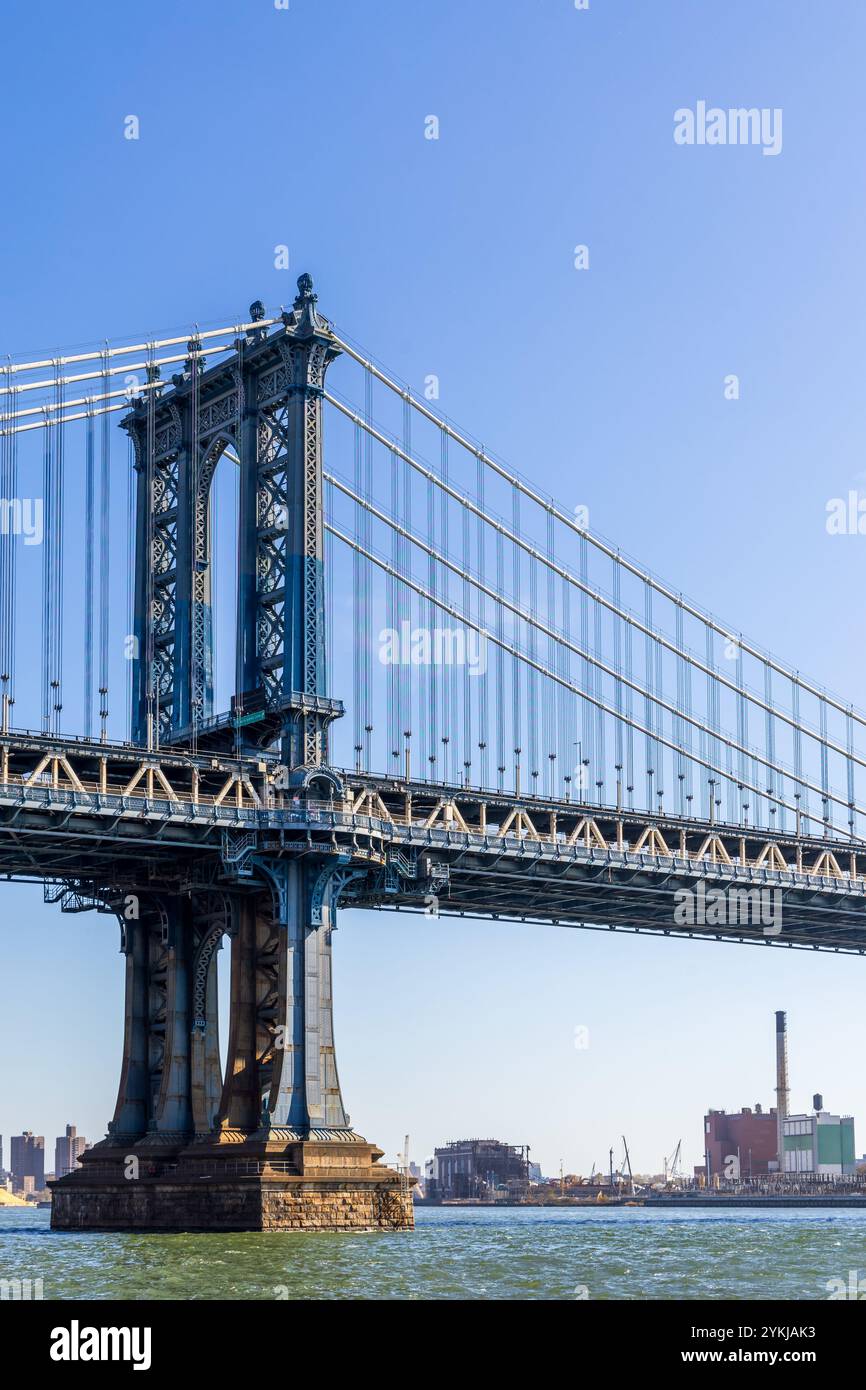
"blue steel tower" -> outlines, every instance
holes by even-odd
[[[209,761],[226,770],[239,804],[255,799],[255,826],[224,833],[220,863],[189,848],[158,864],[143,862],[138,880],[123,884],[123,948],[127,961],[125,1049],[117,1105],[107,1140],[90,1151],[88,1163],[54,1190],[54,1225],[98,1228],[219,1226],[242,1229],[315,1225],[392,1228],[413,1222],[408,1188],[393,1171],[377,1165],[382,1153],[351,1130],[338,1079],[332,1021],[331,938],[340,892],[349,881],[366,873],[326,836],[288,832],[275,812],[316,802],[342,806],[343,780],[328,767],[328,725],[343,707],[326,695],[322,410],[324,374],[338,350],[316,307],[311,278],[304,274],[292,310],[269,332],[258,301],[231,358],[203,371],[203,341],[191,338],[184,370],[162,388],[151,368],[147,400],[138,400],[124,423],[134,445],[137,485],[133,736],[146,752],[148,781],[163,779],[173,753],[193,758],[193,817],[206,823],[208,798],[202,791]],[[209,499],[215,468],[225,453],[239,470],[236,691],[228,710],[213,709],[212,550]],[[232,939],[228,1063],[222,1080],[217,1032],[216,959],[225,935]],[[131,1160],[139,1180],[124,1180]]]

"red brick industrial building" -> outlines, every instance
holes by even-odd
[[[710,1110],[704,1118],[704,1149],[709,1168],[709,1177],[725,1176],[726,1164],[732,1154],[739,1159],[739,1175],[744,1178],[766,1174],[770,1171],[769,1164],[776,1165],[778,1149],[777,1118],[776,1107],[766,1112],[759,1103],[753,1109],[745,1107],[738,1112],[727,1113],[723,1110]]]

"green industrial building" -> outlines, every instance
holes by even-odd
[[[784,1170],[786,1174],[808,1174],[826,1176],[855,1174],[856,1168],[854,1128],[853,1117],[832,1115],[821,1110],[812,1114],[788,1115],[783,1120]]]

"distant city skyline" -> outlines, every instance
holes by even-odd
[[[45,1159],[45,1136],[37,1134],[34,1130],[25,1128],[8,1136],[9,1165],[4,1167],[4,1136],[0,1133],[0,1172],[12,1178],[13,1190],[23,1190],[25,1178],[34,1178],[34,1190],[42,1190],[47,1176],[60,1177],[71,1171],[76,1165],[77,1159],[90,1145],[85,1136],[78,1134],[76,1126],[67,1124],[63,1133],[54,1139],[54,1169],[47,1167]]]

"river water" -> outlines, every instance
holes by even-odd
[[[414,1233],[345,1235],[251,1234],[136,1235],[51,1233],[48,1210],[0,1209],[0,1279],[41,1279],[44,1299],[539,1299],[826,1299],[840,1283],[851,1288],[852,1271],[866,1283],[866,1213],[847,1210],[649,1211],[639,1208],[588,1210],[546,1208],[419,1208]]]

